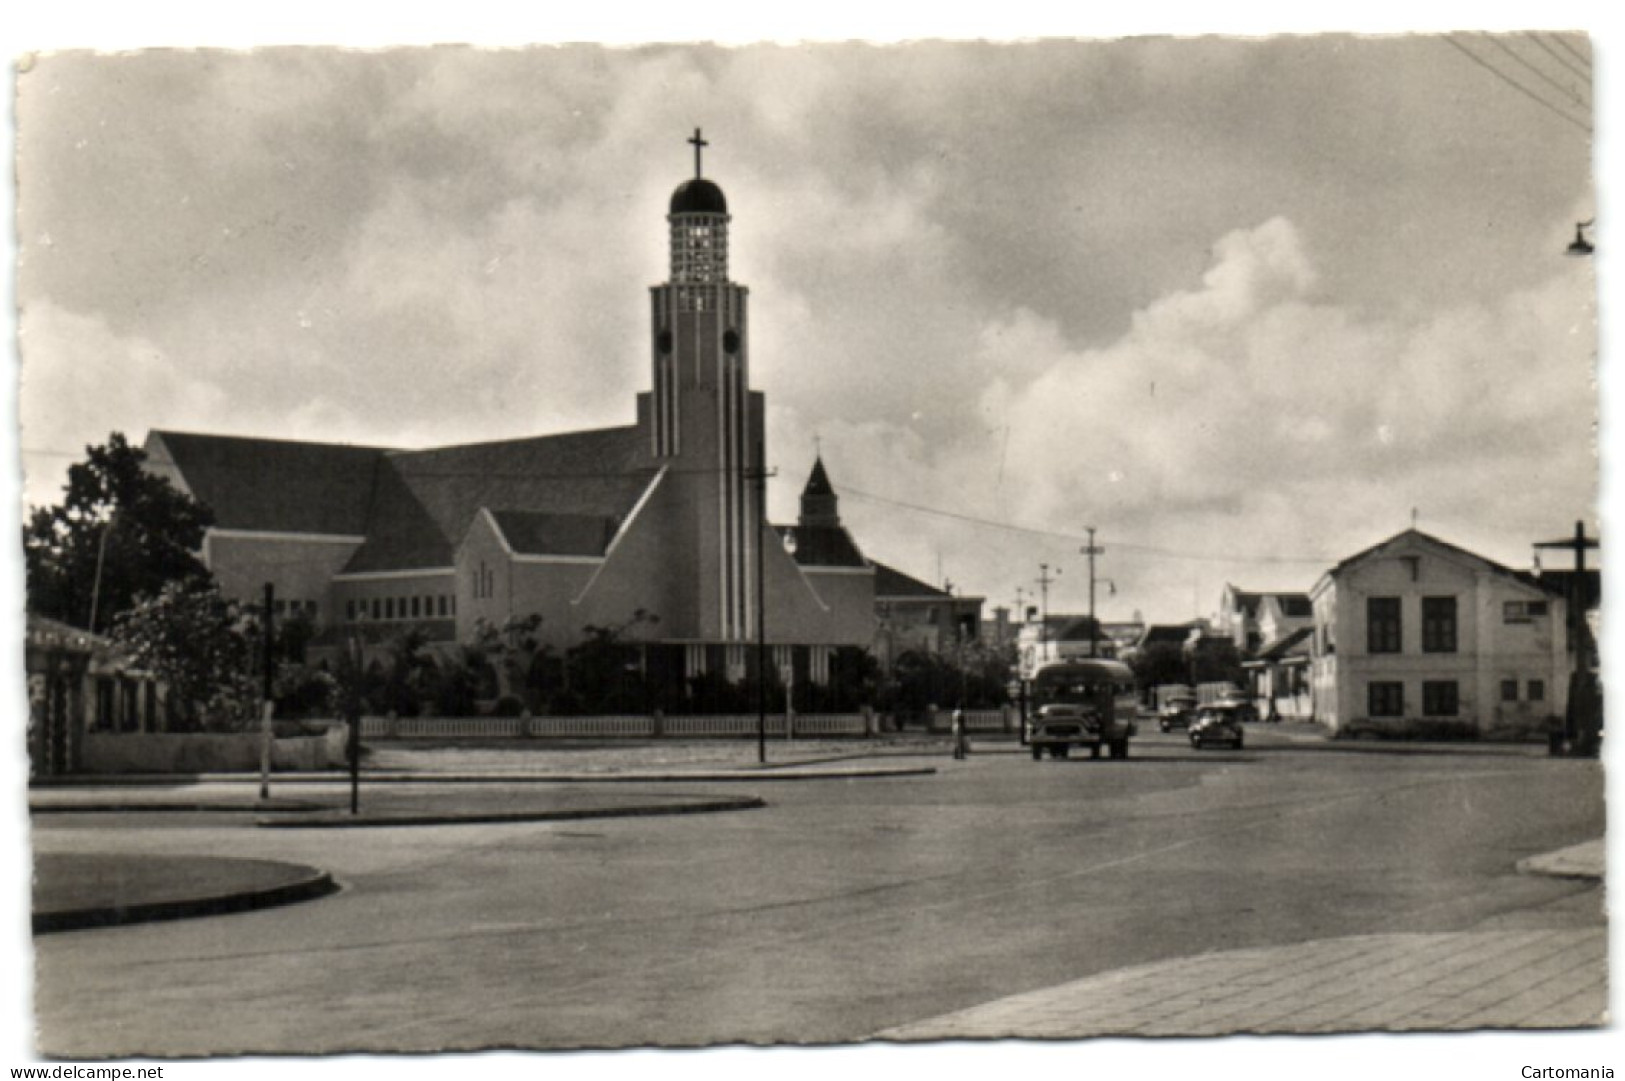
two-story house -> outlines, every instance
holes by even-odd
[[[1402,728],[1407,721],[1454,721],[1481,734],[1499,730],[1537,727],[1564,712],[1569,665],[1563,597],[1551,589],[1490,560],[1412,528],[1342,561],[1319,580],[1310,594],[1314,614],[1311,668],[1316,718],[1336,730],[1371,722]]]

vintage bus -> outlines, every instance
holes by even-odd
[[[1029,703],[1037,709],[1029,725],[1028,742],[1035,761],[1046,753],[1055,758],[1066,758],[1073,747],[1088,747],[1093,758],[1099,758],[1103,746],[1113,758],[1127,758],[1130,738],[1135,734],[1138,703],[1134,675],[1127,666],[1115,660],[1086,658],[1043,664],[1033,673]]]

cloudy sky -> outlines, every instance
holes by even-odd
[[[1531,544],[1595,519],[1595,265],[1563,256],[1577,221],[1592,218],[1590,46],[1583,36],[1537,35],[719,47],[60,52],[39,56],[16,79],[21,452],[27,502],[50,502],[84,444],[155,427],[417,447],[628,423],[648,376],[646,287],[666,277],[665,201],[693,167],[687,136],[704,127],[707,173],[727,191],[732,218],[731,276],[752,289],[752,379],[768,395],[772,514],[786,520],[820,445],[847,523],[870,556],[1006,606],[1033,596],[1041,563],[1057,569],[1051,611],[1087,606],[1086,528],[1099,530],[1102,614],[1173,621],[1213,610],[1223,585],[1306,590],[1328,565],[1411,524],[1520,567]]]

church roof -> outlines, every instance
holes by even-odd
[[[833,488],[829,480],[820,455],[816,460],[803,491],[803,496],[825,496],[834,494]]]
[[[349,535],[364,534],[374,478],[387,451],[378,447],[159,431],[155,433],[169,453],[192,495],[212,509],[217,529]]]
[[[414,451],[173,432],[158,433],[191,493],[214,510],[217,528],[267,532],[352,535],[366,538],[345,567],[346,572],[407,570],[451,566],[455,549],[481,508],[490,508],[514,550],[532,554],[598,554],[653,479],[635,428],[631,426]]]
[[[492,516],[510,548],[519,555],[602,556],[618,529],[616,519],[607,516],[543,513],[511,511],[492,511]]]
[[[550,516],[577,516],[622,522],[655,475],[645,465],[636,427],[623,427],[390,454],[374,493],[367,541],[346,566],[346,572],[398,570],[451,565],[455,548],[482,507],[489,508],[500,523],[508,511]],[[563,543],[539,539],[531,519],[513,519],[526,543]],[[557,537],[566,532],[578,543],[577,525],[564,526],[557,519],[546,527]]]
[[[795,546],[793,554],[798,565],[832,567],[867,567],[868,562],[844,527],[837,525],[815,525],[799,524],[792,526],[775,526],[782,538],[794,538]]]
[[[669,213],[673,215],[695,213],[728,214],[726,200],[721,189],[714,183],[702,177],[695,177],[678,186],[671,197]]]
[[[952,597],[949,593],[877,561],[873,563],[875,570],[875,595],[877,599],[909,598],[946,600]]]

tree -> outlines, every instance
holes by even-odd
[[[197,555],[213,516],[207,507],[143,468],[146,452],[128,444],[123,434],[113,432],[104,446],[86,447],[87,459],[70,467],[61,504],[33,509],[23,535],[29,611],[94,631],[112,625],[115,616],[132,608],[139,596],[158,596],[168,582],[202,583],[210,574]]]
[[[537,707],[541,689],[537,676],[549,648],[539,642],[538,633],[542,620],[541,614],[533,613],[523,617],[511,616],[498,626],[481,617],[475,621],[473,643],[467,648],[495,670],[497,698],[521,700],[522,693],[532,707]]]
[[[150,670],[166,685],[185,725],[210,730],[234,730],[249,727],[255,720],[262,686],[259,618],[224,598],[210,581],[172,581],[115,618],[111,632],[113,639],[124,646],[135,665]]]
[[[1190,682],[1191,671],[1188,657],[1183,647],[1175,642],[1152,642],[1134,654],[1128,663],[1134,672],[1138,683],[1143,689],[1168,684],[1186,684]]]
[[[639,607],[627,622],[614,626],[586,626],[583,631],[584,640],[568,650],[565,659],[565,678],[572,703],[579,702],[587,712],[640,712],[650,707],[647,684],[640,666],[639,647],[625,640],[625,635],[634,627],[644,623],[657,624],[660,617]]]

